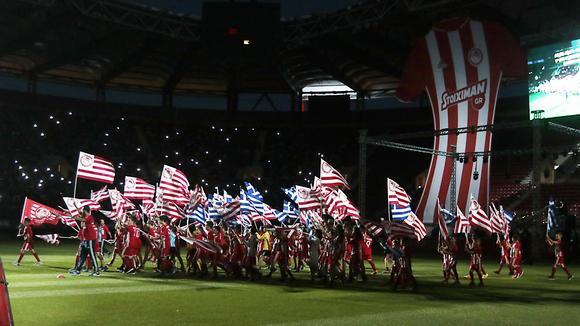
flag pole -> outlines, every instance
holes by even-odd
[[[24,213],[26,205],[27,200],[27,196],[25,196],[25,201],[24,201],[22,210],[20,223],[22,223],[24,219]]]
[[[75,173],[75,179],[73,193],[73,198],[76,198],[77,185],[78,177],[78,162],[77,164],[77,169]]]

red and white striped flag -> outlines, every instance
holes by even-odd
[[[387,234],[396,236],[412,238],[415,238],[415,232],[413,228],[409,225],[408,224],[395,221],[391,222],[392,221],[384,221],[384,229],[386,230]]]
[[[101,207],[99,203],[93,200],[89,199],[81,199],[69,197],[62,197],[67,207],[67,209],[71,216],[75,217],[80,216],[80,212],[83,207],[88,205],[92,211],[98,211]]]
[[[441,212],[442,208],[441,208],[439,200],[437,200],[437,208],[436,217],[437,221],[440,231],[440,235],[443,239],[448,240],[449,238],[449,232],[444,218]]]
[[[410,216],[402,222],[408,225],[413,229],[415,237],[418,242],[420,241],[426,236],[427,232],[426,228],[422,221],[413,213],[412,212],[408,215]]]
[[[378,223],[371,221],[362,221],[362,225],[370,232],[372,236],[376,237],[380,235],[385,231],[383,226],[382,226]]]
[[[165,164],[161,175],[161,179],[159,184],[159,188],[163,190],[163,200],[177,203],[182,206],[188,203],[190,198],[189,195],[189,182],[186,175],[181,171]]]
[[[328,214],[332,216],[336,219],[342,220],[347,217],[349,217],[353,220],[358,220],[360,217],[360,212],[348,198],[346,194],[339,189],[330,194],[328,197],[335,197],[330,201],[330,205],[327,208]]]
[[[510,228],[509,223],[507,219],[502,205],[500,205],[499,214],[503,222],[503,228],[502,233],[503,231],[504,236],[509,236],[510,232]]]
[[[128,198],[123,195],[116,189],[109,189],[109,190],[111,205],[115,210],[120,205],[125,209],[135,210],[137,208]]]
[[[26,197],[25,199],[21,216],[21,224],[28,217],[31,226],[38,226],[43,224],[47,224],[56,225],[59,221],[59,217],[65,215],[63,211],[52,208],[34,201]]]
[[[467,234],[466,233],[470,232],[470,224],[468,219],[461,211],[458,205],[456,208],[457,211],[456,216],[456,221],[454,229],[454,234],[463,233]]]
[[[321,204],[317,198],[311,196],[311,189],[306,187],[296,185],[297,202],[296,203],[300,210],[321,210]]]
[[[387,179],[387,183],[388,205],[396,205],[400,207],[406,207],[410,205],[411,200],[405,190],[394,181],[391,179]]]
[[[321,158],[320,173],[320,181],[321,185],[329,187],[344,187],[350,189],[348,183],[342,174],[335,169],[331,165]]]
[[[140,205],[142,212],[148,216],[149,217],[156,215],[156,209],[155,202],[152,200],[143,200],[142,205]]]
[[[150,184],[143,180],[139,178],[128,176],[126,175],[124,185],[124,195],[127,199],[142,200],[153,200],[155,193],[155,186]]]
[[[269,221],[272,219],[267,217],[268,214],[260,215],[260,214],[256,212],[253,212],[247,215],[249,219],[253,222],[261,222],[267,225],[271,225],[273,224]]]
[[[106,185],[100,189],[98,191],[94,192],[91,190],[91,194],[90,199],[94,201],[99,203],[105,200],[109,199],[109,192]]]
[[[116,211],[100,210],[99,212],[104,215],[104,216],[113,220],[116,220],[117,217],[116,213],[117,215]]]
[[[487,215],[476,200],[471,195],[471,200],[469,216],[470,225],[475,227],[479,227],[489,233],[492,233],[491,223]]]
[[[195,185],[194,189],[189,192],[189,201],[186,207],[186,214],[191,214],[196,209],[198,205],[205,205],[207,202],[207,197],[203,189],[204,188],[199,185]]]
[[[174,222],[182,220],[185,216],[185,214],[182,208],[178,207],[175,203],[171,202],[164,202],[160,210],[161,214],[167,215],[171,221],[172,222]]]
[[[496,209],[492,202],[492,205],[489,206],[491,218],[491,228],[493,233],[502,234],[504,229],[504,219]]]
[[[34,235],[37,237],[50,244],[57,245],[60,243],[58,234],[47,234],[45,235]]]
[[[80,152],[78,161],[77,170],[77,177],[79,178],[91,180],[111,184],[114,182],[115,174],[115,170],[112,162],[105,159],[88,153]]]
[[[240,214],[241,210],[241,203],[237,200],[235,200],[235,201],[223,203],[220,207],[216,207],[218,213],[221,217],[223,220],[227,221],[231,219],[234,219]]]

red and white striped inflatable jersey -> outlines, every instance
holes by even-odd
[[[455,18],[436,24],[416,46],[408,57],[397,95],[401,100],[410,101],[426,90],[431,104],[435,130],[491,125],[494,121],[496,99],[502,76],[526,76],[526,60],[518,44],[503,27],[494,22],[472,20],[468,18]],[[432,223],[436,212],[437,197],[445,207],[450,207],[450,185],[451,163],[454,158],[433,154],[423,194],[416,209],[417,215],[427,223]],[[480,203],[487,206],[489,189],[489,159],[484,162],[481,157],[474,162],[470,156],[466,164],[457,163],[456,174],[457,185],[456,190],[457,205],[463,210],[469,209],[469,194],[473,194]],[[450,153],[454,145],[458,153],[482,152],[491,150],[491,131],[486,131],[459,133],[452,132],[436,136],[434,140],[433,149]],[[481,176],[475,181],[472,176],[476,169]]]

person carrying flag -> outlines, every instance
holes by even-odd
[[[518,235],[514,234],[512,237],[512,241],[510,251],[510,268],[513,272],[512,278],[519,278],[523,275],[523,271],[520,265],[522,257],[521,250],[521,246]]]
[[[363,231],[363,237],[364,241],[363,246],[363,260],[369,263],[372,269],[373,270],[372,275],[376,275],[378,271],[377,270],[376,266],[373,260],[372,251],[372,247],[373,239],[371,235],[366,227]],[[364,266],[364,262],[362,262],[363,266],[363,270],[365,268]]]
[[[512,259],[510,259],[511,255],[510,250],[512,247],[507,236],[507,235],[502,236],[498,234],[498,237],[496,243],[500,248],[501,252],[501,257],[500,264],[498,270],[494,271],[494,273],[499,275],[501,272],[502,268],[506,265],[507,265],[510,271],[510,275],[514,274],[511,263]]]
[[[111,238],[111,234],[109,229],[106,224],[104,219],[100,219],[97,229],[98,236],[98,240],[100,247],[100,254],[102,255],[106,253],[110,253],[105,247],[105,242],[106,240]]]
[[[42,263],[37,253],[34,248],[33,238],[34,236],[30,224],[30,220],[26,217],[21,225],[20,223],[19,229],[18,236],[23,238],[24,242],[21,248],[20,253],[18,260],[13,264],[16,266],[20,266],[21,260],[22,262],[23,257],[27,252],[31,252],[34,257],[35,257],[36,261],[35,265],[39,267]]]
[[[265,262],[263,263],[268,264],[268,260],[270,256],[271,250],[271,235],[269,231],[267,230],[262,226],[260,226],[260,231],[257,236],[258,241],[260,250],[259,251],[258,264],[258,268],[261,269],[261,266],[260,261]]]
[[[573,278],[573,276],[565,265],[564,260],[565,255],[564,255],[562,239],[562,233],[558,232],[556,235],[556,239],[552,240],[549,235],[546,236],[546,240],[548,244],[554,248],[555,262],[552,268],[550,276],[549,275],[549,280],[555,280],[554,275],[556,271],[557,267],[561,267],[567,275],[569,281]]]
[[[99,276],[97,259],[95,250],[96,246],[95,245],[97,241],[97,231],[93,217],[89,205],[86,205],[81,209],[80,216],[75,216],[74,219],[82,223],[82,231],[81,229],[82,237],[81,248],[78,262],[75,267],[69,273],[74,276],[80,275],[80,271],[86,260],[87,256],[89,256],[93,271],[89,276]]]
[[[315,278],[320,276],[319,263],[319,259],[321,242],[323,234],[321,229],[316,229],[308,235],[309,254],[308,263],[310,270],[311,280],[315,280]]]
[[[257,232],[256,227],[252,225],[250,232],[248,236],[244,241],[246,248],[244,262],[244,267],[246,271],[247,276],[249,276],[251,281],[255,281],[260,279],[261,275],[257,267],[257,261],[258,239],[256,234]]]
[[[457,256],[459,253],[459,247],[457,243],[457,237],[450,237],[449,242],[447,249],[447,274],[448,272],[447,279],[448,279],[452,276],[455,280],[454,285],[459,285],[460,283],[458,274],[457,269]]]
[[[470,267],[469,272],[470,282],[469,286],[472,287],[475,285],[473,275],[475,271],[478,275],[479,281],[479,286],[482,287],[483,285],[483,276],[481,256],[482,256],[481,244],[479,239],[468,238],[466,244],[466,250],[470,255]]]

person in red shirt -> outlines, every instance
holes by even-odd
[[[80,216],[74,217],[74,219],[82,223],[82,229],[81,231],[83,239],[81,243],[81,247],[79,259],[75,267],[70,272],[71,275],[79,275],[82,267],[88,255],[92,264],[92,272],[89,276],[99,276],[97,258],[96,256],[95,245],[98,239],[96,226],[89,206],[87,205],[82,208]]]
[[[457,256],[459,253],[459,247],[457,243],[457,239],[453,236],[450,240],[447,253],[448,259],[447,264],[448,262],[448,274],[452,274],[451,275],[455,280],[454,284],[457,285],[460,283],[458,274],[457,269]]]
[[[469,286],[471,287],[475,285],[473,276],[475,271],[477,273],[479,280],[479,286],[482,287],[483,285],[483,277],[481,257],[482,250],[481,249],[481,244],[479,239],[471,239],[467,239],[466,247],[467,251],[470,255],[470,267],[469,272],[470,282]]]
[[[569,281],[573,278],[573,276],[565,265],[564,260],[564,255],[562,239],[562,234],[557,232],[556,236],[556,240],[551,240],[550,236],[546,236],[546,240],[548,244],[554,248],[555,259],[556,259],[551,271],[551,275],[549,277],[550,280],[554,280],[554,275],[557,267],[561,267],[567,275]]]
[[[122,226],[119,220],[116,224],[115,227],[115,232],[114,247],[113,256],[107,266],[110,267],[112,266],[115,260],[117,255],[121,255],[122,250],[125,246],[123,242],[124,238],[124,235]]]
[[[377,273],[377,269],[375,264],[373,260],[372,251],[372,247],[373,239],[369,233],[366,229],[363,232],[364,245],[363,246],[363,260],[369,263],[373,270],[372,275],[376,275]],[[363,270],[364,268],[364,262],[363,263]]]
[[[513,278],[519,278],[523,275],[523,271],[520,264],[522,258],[521,251],[521,246],[518,235],[514,234],[512,237],[512,241],[510,249],[510,268],[513,272]]]
[[[149,219],[146,225],[146,229],[148,232],[147,236],[145,237],[146,241],[146,245],[145,256],[142,263],[140,267],[143,268],[147,261],[151,261],[155,262],[157,258],[158,254],[158,249],[159,247],[157,239],[158,238],[156,228],[152,219]]]
[[[140,237],[140,231],[136,224],[136,219],[134,216],[130,216],[127,221],[126,232],[125,240],[126,246],[123,252],[123,259],[127,274],[135,274],[138,266],[138,253],[140,252],[142,243]]]
[[[501,273],[502,268],[507,264],[510,270],[510,275],[514,274],[512,267],[513,266],[509,263],[514,259],[510,259],[510,251],[511,246],[509,240],[506,236],[500,237],[498,234],[498,238],[496,244],[500,247],[501,251],[501,257],[500,264],[498,270],[494,271],[494,273],[499,274]]]
[[[172,272],[173,268],[173,264],[169,258],[170,254],[171,243],[169,225],[169,218],[165,215],[161,215],[159,218],[161,225],[159,230],[160,246],[160,253],[158,261],[158,265],[157,269],[161,271],[162,275],[168,272]]]
[[[40,259],[34,248],[33,238],[33,234],[32,229],[30,225],[30,221],[27,217],[19,227],[19,231],[18,235],[23,237],[24,242],[21,248],[19,257],[15,265],[19,267],[21,262],[26,252],[31,252],[34,257],[35,257],[36,261],[35,265],[38,266],[42,264]]]

